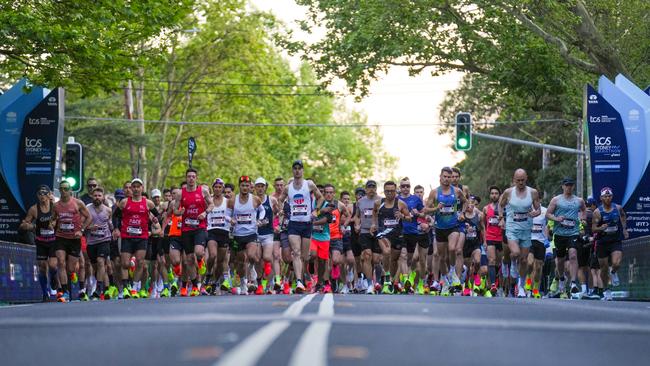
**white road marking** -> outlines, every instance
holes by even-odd
[[[291,325],[290,319],[274,320],[249,336],[241,342],[234,348],[225,354],[226,355],[213,365],[217,366],[251,366],[256,364],[260,358],[277,338],[280,335]],[[283,317],[290,318],[295,318],[299,316],[303,309],[316,295],[310,294],[293,303],[283,314]]]
[[[0,309],[14,308],[23,307],[28,307],[34,305],[32,304],[18,304],[16,305],[10,305],[0,306]]]
[[[293,353],[289,363],[290,366],[301,366],[305,365],[316,366],[323,366],[327,365],[327,361],[328,339],[332,324],[331,320],[334,315],[334,302],[333,295],[328,293],[324,297],[319,306],[318,316],[328,320],[319,320],[312,322],[302,335]]]

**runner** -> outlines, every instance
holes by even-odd
[[[360,263],[360,280],[363,284],[366,294],[373,294],[375,291],[373,281],[373,255],[380,255],[382,253],[374,233],[370,231],[373,224],[373,214],[375,203],[382,199],[376,193],[377,183],[373,180],[367,180],[365,187],[365,193],[367,194],[356,202],[355,219],[355,230],[359,235],[359,246],[361,250]]]
[[[110,254],[110,247],[112,236],[113,224],[111,220],[112,212],[110,208],[104,204],[104,191],[101,187],[97,187],[92,190],[93,202],[86,206],[90,214],[92,221],[86,233],[87,243],[88,245],[87,250],[90,263],[93,268],[97,282],[96,289],[91,295],[91,299],[98,300],[105,300],[105,286],[109,283],[106,271],[106,260]]]
[[[481,244],[485,242],[484,237],[485,231],[483,213],[476,207],[478,203],[476,197],[470,196],[466,206],[459,218],[460,223],[465,226],[464,230],[466,234],[466,241],[463,250],[464,263],[468,269],[465,278],[465,284],[462,295],[469,296],[473,293],[477,295],[482,294],[481,287],[482,282],[480,277],[481,255]]]
[[[291,247],[293,260],[293,267],[296,277],[296,293],[303,293],[305,289],[303,274],[303,264],[308,259],[311,236],[311,227],[312,215],[311,210],[313,206],[311,194],[313,194],[317,202],[316,207],[321,207],[324,199],[314,183],[303,178],[304,166],[302,160],[297,160],[292,163],[293,179],[283,190],[276,204],[275,211],[277,212],[282,209],[278,204],[288,198],[291,210],[290,219],[288,225],[289,242]]]
[[[264,283],[271,284],[268,289],[275,288],[276,275],[279,276],[280,272],[280,245],[279,241],[275,244],[273,227],[276,216],[273,207],[277,207],[277,201],[275,197],[269,196],[266,193],[268,186],[267,181],[262,177],[258,177],[255,182],[255,193],[262,203],[262,207],[265,211],[264,218],[258,220],[258,240],[261,245],[264,275]],[[266,286],[262,285],[257,287],[263,292]]]
[[[489,186],[489,198],[490,202],[483,208],[484,220],[484,224],[486,228],[485,235],[485,240],[487,248],[488,268],[488,274],[490,286],[491,295],[496,297],[498,289],[496,284],[497,278],[497,271],[496,264],[501,263],[503,247],[502,243],[503,239],[503,231],[499,224],[498,202],[501,195],[501,191],[499,187],[495,186]]]
[[[613,192],[611,188],[607,187],[603,187],[600,193],[601,205],[594,211],[593,218],[592,229],[596,236],[596,247],[598,259],[600,266],[600,272],[602,283],[606,287],[605,291],[601,288],[596,289],[596,293],[605,300],[612,301],[612,295],[609,287],[610,279],[609,261],[611,260],[611,284],[615,287],[619,285],[620,281],[617,274],[622,258],[622,239],[628,239],[629,235],[626,222],[626,215],[622,207],[612,202],[613,196]]]
[[[213,209],[209,211],[207,217],[208,242],[209,261],[208,259],[206,279],[207,281],[206,291],[211,294],[214,294],[217,287],[216,281],[220,279],[223,291],[230,291],[230,281],[228,267],[228,251],[230,244],[230,238],[229,238],[231,222],[232,218],[228,214],[227,200],[223,194],[225,183],[221,178],[216,178],[212,185],[213,193]],[[214,277],[214,281],[210,280]]]
[[[451,281],[445,281],[445,285],[450,282],[453,290],[460,292],[462,289],[460,278],[462,274],[463,266],[463,249],[459,244],[459,223],[457,211],[459,202],[463,206],[467,201],[460,188],[451,185],[451,177],[453,172],[451,168],[446,167],[441,170],[440,179],[440,186],[430,192],[425,209],[426,213],[435,212],[435,219],[436,241],[441,264],[440,269],[443,276],[450,272]],[[441,263],[449,263],[449,268],[445,265]]]
[[[166,213],[167,229],[168,227],[169,253],[170,263],[172,267],[171,290],[171,296],[176,296],[179,292],[179,280],[181,280],[182,272],[182,267],[181,267],[183,256],[189,254],[184,252],[184,247],[182,239],[182,215],[178,215],[174,213],[174,202],[180,201],[182,198],[182,190],[179,188],[172,188],[172,194],[173,200],[168,206]],[[181,296],[187,296],[187,288],[181,284],[180,291]]]
[[[59,279],[61,287],[57,292],[57,301],[62,302],[66,302],[70,301],[70,283],[76,282],[76,273],[74,272],[81,254],[81,239],[85,228],[91,223],[91,218],[89,213],[82,201],[71,196],[71,186],[66,180],[60,182],[59,188],[61,195],[60,199],[54,206],[54,215],[52,220],[56,222],[55,239],[55,254],[57,258]],[[87,295],[85,292],[85,283],[79,280],[79,298],[83,300],[87,300]],[[70,274],[70,282],[68,280],[68,274]]]
[[[527,179],[527,173],[522,169],[517,169],[513,176],[514,187],[506,188],[499,201],[499,207],[505,207],[506,215],[505,222],[507,242],[510,255],[511,274],[513,269],[518,269],[518,274],[523,274],[527,273],[527,259],[529,250],[532,244],[531,239],[532,229],[533,223],[532,219],[540,214],[540,205],[538,191],[526,185]],[[524,279],[519,275],[516,297],[526,297]],[[500,209],[499,211],[500,224],[502,227],[504,218]]]
[[[38,267],[38,277],[42,292],[42,301],[45,302],[49,301],[50,295],[47,277],[49,271],[50,283],[50,288],[55,289],[59,288],[57,278],[57,262],[55,240],[56,240],[54,228],[53,213],[54,204],[52,200],[51,191],[48,185],[40,185],[37,190],[37,194],[38,202],[29,208],[26,216],[20,225],[20,230],[31,231],[35,233],[36,256]]]
[[[588,196],[586,203],[587,208],[586,215],[585,238],[590,244],[589,247],[590,249],[589,266],[592,285],[587,295],[582,297],[591,300],[597,300],[601,298],[597,293],[596,289],[603,289],[604,287],[601,279],[600,266],[598,259],[595,242],[595,234],[592,229],[593,225],[593,214],[598,207],[597,202],[592,196]]]
[[[312,230],[312,234],[310,246],[310,258],[316,259],[315,264],[317,268],[317,281],[314,287],[314,292],[332,293],[332,290],[329,278],[329,271],[327,271],[330,249],[330,225],[333,221],[333,217],[332,212],[334,208],[334,201],[329,201],[326,197],[321,206],[316,207],[317,215],[313,222]],[[333,198],[333,187],[331,184],[323,185],[323,193],[328,186],[332,191],[328,196]]]
[[[85,193],[80,197],[78,198],[86,205],[90,205],[93,201],[94,189],[98,187],[98,184],[97,179],[93,178],[95,177],[91,177],[86,180],[86,185],[87,189]]]
[[[356,229],[357,220],[356,217],[358,208],[357,204],[366,194],[365,190],[361,187],[357,187],[355,190],[355,203],[350,203],[352,206],[352,216],[349,225],[351,225],[350,242],[351,249],[354,259],[354,265],[353,265],[355,276],[348,280],[349,284],[353,285],[351,289],[354,293],[365,292],[367,283],[363,278],[363,274],[361,268],[361,254],[362,250],[359,241],[359,234]],[[347,275],[350,275],[349,271]]]
[[[178,215],[182,215],[182,241],[183,247],[186,257],[183,268],[188,277],[184,288],[191,288],[190,296],[199,296],[199,283],[198,276],[205,274],[207,270],[204,259],[205,247],[207,244],[207,220],[206,222],[207,213],[213,209],[213,205],[208,188],[204,186],[198,186],[197,180],[198,176],[197,170],[193,168],[188,168],[185,175],[187,183],[186,187],[181,189],[181,201],[174,201],[174,214]],[[181,296],[185,292],[181,289]]]
[[[330,184],[326,184],[324,188],[324,196],[326,201],[331,202],[334,209],[332,212],[332,220],[329,225],[330,237],[331,270],[327,265],[326,276],[331,279],[331,284],[329,292],[338,292],[338,284],[341,272],[341,266],[345,265],[345,256],[349,248],[349,239],[348,242],[348,247],[344,249],[344,243],[345,223],[349,221],[350,214],[345,203],[335,199],[335,187]],[[347,199],[349,202],[349,194],[347,194]]]
[[[547,209],[546,207],[540,205],[540,215],[533,218],[533,225],[531,233],[531,243],[532,241],[530,252],[528,255],[528,271],[525,286],[525,291],[531,291],[532,297],[537,299],[541,298],[540,287],[541,275],[546,253],[546,248],[548,244],[548,228],[546,215]]]
[[[404,266],[398,270],[398,265],[404,244],[404,239],[402,235],[402,221],[411,221],[412,218],[407,205],[404,201],[397,199],[396,195],[397,191],[397,184],[391,180],[384,183],[384,197],[374,203],[372,225],[370,232],[375,233],[382,253],[382,260],[384,272],[381,278],[382,285],[381,292],[384,294],[390,294],[394,292],[396,287],[400,291],[399,280],[399,274],[406,275]],[[401,262],[404,263],[404,257]]]
[[[142,196],[143,188],[143,184],[142,180],[138,178],[134,178],[131,182],[132,197],[128,197],[120,201],[117,205],[122,211],[122,221],[120,230],[121,242],[121,253],[123,298],[141,298],[142,283],[147,245],[149,234],[149,221],[157,222],[157,214],[153,202],[147,199]],[[133,279],[129,282],[129,270],[131,266],[132,257],[135,257],[135,269],[133,272]]]
[[[423,281],[425,272],[427,251],[428,247],[428,239],[425,233],[421,231],[417,220],[408,221],[404,220],[401,222],[404,241],[407,254],[407,263],[401,263],[402,271],[408,271],[408,268],[415,267],[415,271],[411,274],[405,272],[404,291],[412,292],[417,283]],[[400,192],[399,199],[406,204],[411,216],[416,217],[420,217],[423,211],[424,205],[420,194],[424,194],[422,186],[416,186],[417,194],[413,195],[410,194],[411,185],[409,177],[401,178],[400,185]],[[401,292],[401,288],[396,288],[397,292]],[[439,279],[436,275],[436,284]],[[402,287],[400,283],[397,287]],[[413,263],[416,259],[417,257],[417,262]]]
[[[258,221],[263,220],[265,216],[265,209],[263,208],[261,199],[251,193],[251,180],[249,176],[241,176],[239,179],[239,193],[228,200],[228,208],[231,213],[226,216],[232,216],[234,239],[240,249],[245,250],[245,256],[244,277],[241,279],[240,290],[243,295],[254,292],[263,294],[261,283],[258,283],[258,275],[255,269],[255,265],[259,262],[258,225]]]
[[[581,291],[577,284],[578,261],[577,259],[578,243],[581,221],[584,221],[586,208],[585,202],[580,198],[573,194],[573,190],[575,183],[572,178],[564,178],[562,182],[563,194],[554,197],[550,202],[546,215],[547,219],[554,221],[554,242],[557,250],[558,268],[560,275],[559,291],[564,293],[564,260],[567,254],[567,249],[569,256],[569,271],[571,279],[571,297],[574,299],[580,299],[581,295]]]

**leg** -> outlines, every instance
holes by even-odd
[[[300,235],[289,235],[289,242],[291,250],[292,259],[294,272],[296,277],[296,279],[303,280],[303,271],[302,248],[302,239]]]

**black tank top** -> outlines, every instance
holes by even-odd
[[[401,230],[400,220],[396,218],[395,214],[399,209],[398,201],[396,198],[393,203],[393,207],[387,208],[385,205],[385,199],[382,198],[380,206],[378,210],[378,220],[379,230],[383,231],[387,229],[392,229],[398,232]]]
[[[50,203],[50,208],[49,212],[42,212],[38,203],[36,206],[37,210],[36,225],[35,223],[36,233],[36,239],[42,242],[46,242],[55,240],[55,234],[54,229],[50,228],[50,222],[52,218],[53,212],[53,203]]]

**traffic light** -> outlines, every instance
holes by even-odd
[[[461,112],[456,114],[455,121],[456,128],[455,141],[455,149],[459,151],[467,151],[471,149],[472,145],[472,134],[471,129],[472,123],[471,118],[471,114],[465,112]]]
[[[64,158],[65,170],[64,179],[69,183],[73,192],[78,192],[82,190],[83,186],[83,152],[82,145],[76,142],[68,142],[66,145],[65,160]]]

